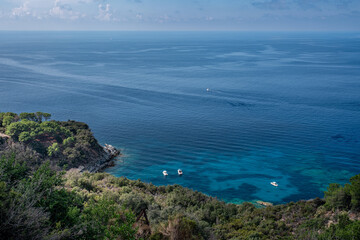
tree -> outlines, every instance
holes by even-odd
[[[73,137],[69,137],[65,139],[64,138],[63,143],[64,147],[72,146],[75,141],[75,138]]]
[[[199,232],[200,230],[196,222],[187,218],[187,217],[179,215],[176,216],[168,220],[168,225],[164,230],[164,235],[170,237],[170,239],[174,239],[178,240],[182,239],[197,240],[203,239]]]
[[[19,122],[14,122],[10,124],[10,125],[6,127],[6,134],[10,135],[12,137],[16,140],[18,140],[19,135],[23,132],[27,132],[29,133],[31,137],[36,137],[39,133],[41,129],[40,130],[40,125],[37,123],[26,119]]]
[[[42,123],[43,115],[43,113],[41,112],[37,112],[35,113],[37,121],[37,122]]]
[[[30,113],[24,112],[25,113],[20,113],[20,115],[19,115],[21,120],[23,120],[36,121],[36,117],[34,113]]]
[[[350,178],[350,184],[346,184],[345,188],[349,193],[351,196],[351,206],[353,210],[357,210],[360,209],[360,174],[357,175]]]
[[[325,192],[324,191],[324,195],[326,202],[326,206],[327,206],[333,209],[349,209],[350,207],[351,197],[347,191],[340,184],[332,183],[332,185],[331,183]]]
[[[87,232],[85,238],[88,239],[120,239],[135,240],[136,229],[133,229],[132,226],[135,222],[135,218],[134,214],[129,211],[123,209],[115,202],[104,197],[103,197],[97,201],[91,199],[85,206],[82,217],[83,222],[87,225]]]
[[[43,209],[35,207],[36,202],[39,198],[39,194],[35,193],[33,188],[25,187],[28,176],[29,170],[24,164],[20,164],[15,158],[15,155],[8,158],[2,157],[0,161],[0,233],[1,239],[45,239],[49,231],[48,214],[43,211]]]
[[[7,157],[7,158],[4,156],[0,158],[0,182],[2,181],[6,183],[6,184],[10,186],[16,183],[27,176],[29,169],[25,164],[26,163],[20,163],[16,160],[15,155],[10,156],[12,157]]]
[[[12,116],[5,116],[4,118],[3,116],[2,126],[6,127],[7,126],[11,124],[11,123],[15,121],[15,118]]]
[[[42,112],[37,112],[33,115],[35,116],[35,121],[40,122],[38,123],[42,123],[44,117],[45,121],[46,121],[51,118],[51,114]]]
[[[2,125],[3,119],[5,115],[5,113],[1,112],[0,113],[0,128]]]
[[[52,145],[48,147],[48,156],[54,156],[58,153],[60,149],[58,143],[53,143]]]
[[[51,114],[47,113],[43,113],[43,118],[44,116],[45,121],[47,121],[51,118]]]
[[[15,113],[10,112],[2,113],[0,111],[0,127],[5,127],[13,122],[15,122],[19,120],[19,118],[17,114]]]
[[[324,240],[332,239],[351,240],[360,240],[360,221],[351,221],[347,215],[346,214],[344,215],[340,215],[339,218],[339,223],[335,225],[333,224],[315,239]]]
[[[20,133],[18,138],[20,142],[28,142],[33,139],[33,138],[29,132],[24,132]]]

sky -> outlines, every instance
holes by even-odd
[[[182,30],[209,31],[213,30],[240,31],[360,31],[360,0],[0,0],[0,30],[131,30],[169,30],[173,31]]]

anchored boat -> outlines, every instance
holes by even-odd
[[[270,184],[276,187],[278,186],[278,183],[274,181],[275,182],[270,182]]]

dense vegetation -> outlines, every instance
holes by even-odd
[[[77,134],[83,129],[91,133],[86,124],[69,121],[70,122],[43,121],[33,115],[22,115],[27,117],[9,114],[2,114],[2,127],[1,131],[11,135],[15,145],[21,141],[19,137],[23,131],[12,131],[8,129],[18,129],[19,123],[34,126],[33,128],[24,128],[33,139],[28,142],[23,142],[23,146],[30,146],[37,140],[47,148],[45,153],[38,152],[34,155],[21,152],[19,148],[10,148],[0,153],[0,239],[150,239],[154,240],[169,239],[343,239],[360,239],[360,175],[354,176],[346,186],[331,184],[324,195],[324,199],[316,199],[260,208],[250,203],[244,203],[240,205],[228,204],[198,192],[176,185],[159,187],[149,184],[124,178],[117,178],[109,174],[82,172],[75,168],[65,171],[58,171],[59,167],[71,162],[71,158],[63,153],[68,145],[65,140],[74,137],[73,146],[82,141],[84,145],[93,146],[94,137],[82,138]],[[62,161],[54,161],[53,154],[58,154],[63,157]],[[42,123],[50,123],[51,130],[46,128]],[[10,122],[7,116],[13,116]],[[47,143],[52,138],[52,144]],[[28,151],[22,147],[22,151]]]
[[[123,239],[134,239],[136,230],[131,226],[135,223],[135,218],[132,212],[124,209],[113,200],[105,196],[96,198],[85,198],[75,191],[68,191],[64,186],[64,172],[58,172],[51,170],[48,163],[46,163],[32,173],[25,163],[19,163],[14,157],[8,158],[3,157],[0,161],[0,234],[3,239],[115,239],[119,236]]]
[[[49,160],[53,166],[67,167],[68,169],[72,167],[77,167],[84,165],[101,156],[103,149],[98,143],[91,132],[87,124],[73,121],[47,121],[51,118],[51,114],[41,112],[33,113],[23,113],[19,114],[9,112],[5,113],[0,113],[0,131],[11,137],[11,143],[6,144],[0,141],[0,150],[4,155],[7,152],[13,152],[16,148],[18,153],[16,157],[26,155],[28,161],[32,161],[31,167],[39,167],[39,163]]]
[[[2,157],[0,161],[0,234],[7,239],[165,239],[360,239],[360,225],[359,214],[356,210],[346,211],[352,208],[353,197],[350,195],[349,205],[345,206],[341,203],[332,201],[339,191],[330,186],[325,196],[325,200],[317,199],[261,208],[256,208],[251,202],[239,205],[227,204],[198,192],[175,185],[157,187],[151,184],[115,177],[105,173],[80,173],[78,169],[72,169],[66,172],[56,172],[49,167],[49,163],[45,163],[38,169],[32,172],[25,162],[20,162],[14,157],[7,158]],[[353,178],[347,186],[355,190],[360,182],[360,175]],[[145,211],[147,218],[141,216],[136,222],[136,217]]]

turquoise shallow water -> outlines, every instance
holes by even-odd
[[[351,176],[360,172],[360,33],[324,33],[320,34],[300,33],[226,33],[162,32],[0,32],[0,111],[45,111],[53,113],[54,118],[63,120],[72,119],[88,123],[101,143],[109,143],[122,149],[123,153],[116,166],[106,171],[115,175],[147,181],[158,185],[179,184],[231,202],[261,200],[279,203],[322,196],[322,192],[330,182],[346,183]],[[185,175],[177,177],[177,168],[183,169]],[[170,175],[164,179],[161,172],[166,169]],[[270,184],[271,180],[280,183],[277,189]]]

